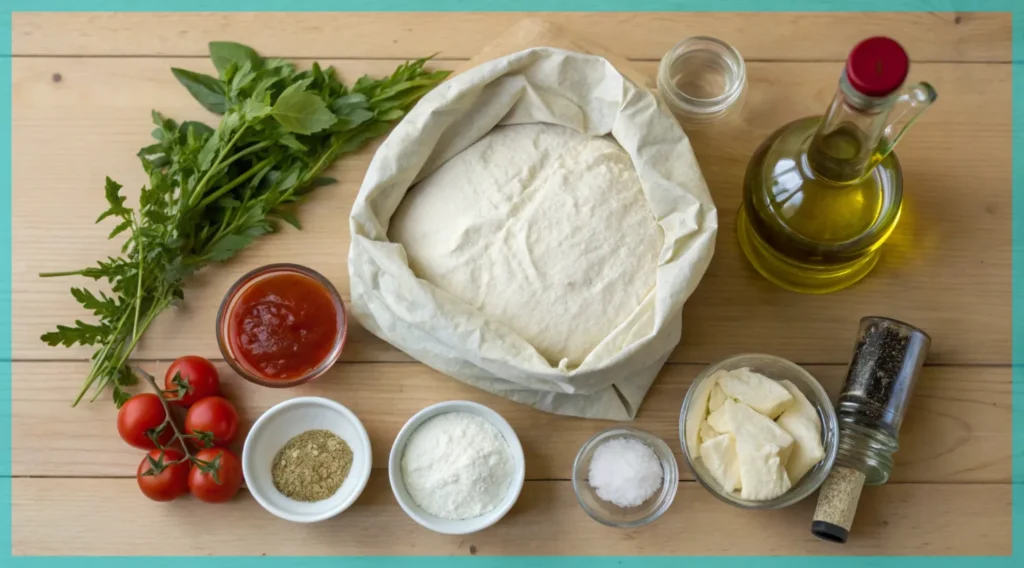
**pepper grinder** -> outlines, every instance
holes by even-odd
[[[838,456],[834,468],[822,486],[811,527],[812,534],[826,541],[843,543],[847,541],[863,486],[884,484],[888,481],[893,465],[893,455],[898,449],[898,436],[916,381],[930,345],[930,337],[920,329],[900,321],[887,318],[870,316],[861,319],[858,338],[844,386],[838,400],[837,411],[839,430]]]

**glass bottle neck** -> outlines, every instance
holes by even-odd
[[[880,142],[886,128],[886,123],[894,96],[879,98],[868,97],[857,92],[850,84],[844,71],[837,91],[811,142],[807,152],[808,162],[815,175],[836,183],[848,183],[861,179],[878,163],[877,156]]]

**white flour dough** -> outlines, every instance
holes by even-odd
[[[499,127],[440,167],[407,193],[391,221],[389,239],[404,246],[415,274],[517,332],[553,365],[571,368],[578,366],[605,337],[630,316],[655,286],[659,252],[664,236],[649,208],[629,156],[613,139],[594,137],[557,125],[530,124]]]

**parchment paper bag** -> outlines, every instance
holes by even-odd
[[[653,94],[638,86],[639,76],[620,61],[588,53],[596,50],[569,41],[567,50],[545,40],[544,47],[532,47],[490,59],[456,75],[427,95],[397,126],[373,157],[349,219],[352,239],[349,260],[352,312],[362,325],[377,336],[434,369],[479,388],[544,411],[582,417],[621,420],[634,418],[648,389],[681,337],[683,305],[701,279],[712,256],[717,228],[717,213],[686,135],[668,112],[659,106]],[[403,246],[388,240],[388,226],[408,189],[500,125],[553,123],[593,136],[611,136],[629,154],[651,211],[663,231],[664,239],[657,263],[655,288],[629,318],[611,332],[575,367],[550,363],[519,334],[414,274]],[[542,26],[531,31],[534,40],[552,29]]]

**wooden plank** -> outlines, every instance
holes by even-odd
[[[186,498],[166,505],[150,502],[139,493],[134,479],[13,479],[12,542],[14,555],[461,555],[607,555],[612,556],[683,555],[1008,555],[1011,551],[1011,485],[890,485],[865,489],[849,542],[841,547],[815,539],[808,531],[815,501],[813,497],[779,511],[744,511],[720,502],[696,483],[681,483],[675,501],[662,518],[642,528],[625,530],[605,527],[588,518],[576,502],[570,481],[527,481],[516,507],[496,526],[469,536],[445,536],[430,532],[407,518],[395,501],[384,471],[375,470],[365,491],[352,508],[333,519],[311,525],[290,524],[262,510],[244,491],[231,503],[213,506]],[[128,538],[124,535],[156,535],[160,538]]]
[[[321,396],[340,401],[358,415],[370,433],[374,467],[385,469],[392,442],[405,421],[422,408],[444,400],[474,400],[494,408],[510,422],[525,447],[528,479],[571,479],[572,461],[585,440],[614,423],[555,416],[471,388],[418,364],[342,364],[317,381],[289,390],[260,388],[236,377],[224,363],[218,364],[226,394],[238,407],[242,421],[237,451],[251,423],[270,406],[294,396]],[[1011,475],[1011,376],[1009,368],[972,368],[926,367],[900,436],[901,449],[896,455],[894,482],[1009,482]],[[68,408],[87,370],[85,363],[14,363],[12,462],[15,476],[132,476],[142,453],[124,444],[115,432],[115,409],[106,396],[96,403]],[[694,377],[704,368],[696,365],[668,365],[650,391],[634,425],[662,437],[676,453],[683,479],[693,479],[681,453],[677,423],[682,400]],[[841,366],[807,367],[835,398],[845,378],[845,368]],[[145,364],[148,371],[162,378],[167,364]]]
[[[832,63],[754,63],[749,66],[750,87],[747,104],[738,121],[690,136],[719,210],[720,231],[714,258],[705,278],[684,310],[684,338],[672,361],[705,363],[739,352],[755,350],[772,353],[805,363],[848,363],[858,319],[870,313],[898,317],[925,328],[934,338],[930,362],[948,364],[1008,364],[1010,360],[1011,226],[1010,65],[997,64],[922,64],[914,67],[914,76],[930,80],[940,92],[939,100],[901,144],[899,151],[905,169],[907,204],[903,218],[874,273],[858,285],[833,295],[809,296],[785,292],[759,277],[741,255],[733,231],[745,162],[763,138],[785,121],[822,110],[832,95],[839,66]],[[104,239],[110,227],[92,224],[103,205],[102,180],[108,174],[132,189],[145,181],[134,152],[148,141],[151,107],[178,118],[208,118],[167,71],[174,64],[200,70],[211,68],[207,61],[176,59],[15,58],[13,73],[13,214],[13,351],[15,359],[85,359],[90,351],[48,348],[37,339],[41,333],[85,315],[66,290],[78,279],[38,279],[38,272],[77,268],[118,248]],[[157,320],[136,352],[139,358],[170,359],[187,352],[218,357],[212,318],[225,290],[237,277],[257,265],[281,261],[300,262],[321,270],[347,295],[348,213],[373,149],[340,160],[330,173],[341,182],[321,190],[300,213],[305,229],[301,234],[291,229],[263,239],[231,263],[205,271],[188,285],[185,305]],[[343,359],[350,361],[403,361],[409,358],[361,329],[354,329]],[[349,80],[363,73],[388,73],[397,61],[332,61]],[[653,78],[655,63],[640,63],[637,67]]]
[[[447,58],[467,58],[525,16],[520,13],[291,13],[285,18],[273,13],[17,13],[13,19],[13,54],[18,55],[124,55],[205,56],[207,41],[234,40],[249,43],[268,55],[294,57],[406,58],[438,53]],[[689,35],[710,35],[731,43],[750,60],[843,60],[859,40],[875,34],[891,34],[904,44],[915,61],[1009,61],[1011,54],[1011,15],[991,13],[674,13],[553,13],[544,17],[592,36],[620,55],[635,59],[658,60],[676,42]]]

